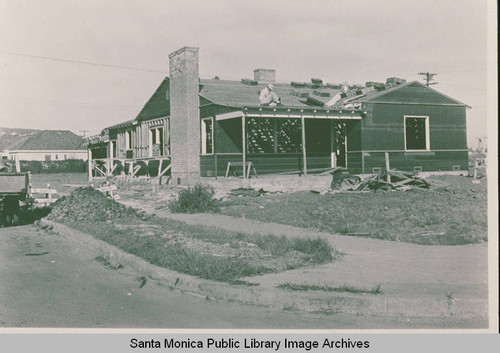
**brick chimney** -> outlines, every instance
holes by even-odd
[[[265,69],[259,68],[261,69],[255,69],[254,72],[254,80],[259,82],[272,83],[276,82],[276,70],[272,69]]]
[[[183,47],[169,55],[170,63],[170,130],[171,152],[171,172],[173,184],[190,184],[199,180],[200,176],[200,130],[199,107],[199,67],[198,54],[199,48],[191,47]]]

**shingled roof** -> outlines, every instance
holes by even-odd
[[[200,80],[201,88],[199,95],[216,104],[237,107],[256,107],[260,106],[259,95],[260,91],[265,88],[266,84],[253,81],[256,84],[244,84],[239,81],[219,80]],[[315,85],[306,83],[298,84],[273,83],[273,89],[280,98],[283,106],[294,108],[302,108],[314,105],[323,104],[329,101],[335,95],[340,92],[340,87],[336,87],[325,85]]]
[[[444,104],[466,106],[466,104],[460,102],[448,96],[417,81],[410,82],[395,86],[381,91],[375,90],[368,92],[362,97],[352,100],[351,103],[360,102],[380,102],[385,103],[389,102],[406,103],[433,104]]]
[[[17,150],[81,150],[85,149],[84,143],[84,139],[70,131],[66,130],[44,130],[27,139]]]

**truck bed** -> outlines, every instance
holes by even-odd
[[[29,183],[29,175],[26,173],[0,173],[0,196],[13,195],[18,195],[23,196],[28,193]]]

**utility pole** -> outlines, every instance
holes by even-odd
[[[86,136],[86,133],[90,131],[88,130],[81,130],[79,131],[83,133],[83,137],[85,140]]]
[[[434,78],[437,74],[438,73],[423,72],[421,72],[417,74],[425,76],[424,79],[425,82],[426,80],[426,85],[428,86],[438,84],[438,82],[433,82]]]

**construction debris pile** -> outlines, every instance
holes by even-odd
[[[331,171],[332,177],[331,189],[334,193],[349,192],[365,192],[381,190],[399,190],[404,191],[415,188],[422,189],[428,189],[432,185],[422,178],[411,172],[392,170],[371,176],[363,180],[358,176],[350,174],[345,168],[339,168]]]
[[[88,221],[92,222],[109,220],[137,215],[136,210],[125,206],[113,200],[108,198],[101,192],[91,187],[81,187],[76,189],[68,196],[63,197],[53,204],[53,208],[48,218],[57,221],[62,219],[75,222],[84,221]]]

